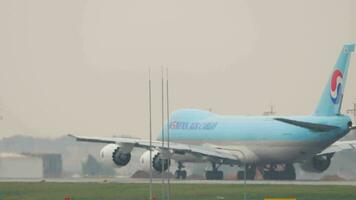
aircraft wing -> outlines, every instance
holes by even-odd
[[[317,155],[333,154],[331,153],[334,153],[339,152],[345,150],[356,150],[356,140],[351,140],[347,141],[337,141],[335,142],[323,151]]]
[[[239,154],[229,151],[223,149],[215,146],[211,146],[203,145],[203,146],[183,144],[179,143],[170,142],[170,146],[169,150],[166,143],[163,148],[161,141],[152,140],[152,149],[158,149],[165,153],[171,153],[182,154],[189,153],[202,158],[220,163],[229,164],[234,164],[241,163],[242,159]],[[89,137],[83,136],[67,135],[74,138],[78,141],[84,142],[105,143],[111,143],[116,144],[120,146],[125,146],[131,148],[135,147],[150,150],[150,141],[145,139],[124,138],[116,137],[111,138],[97,137]]]

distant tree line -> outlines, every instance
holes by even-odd
[[[82,175],[85,176],[91,176],[89,177],[98,176],[113,176],[116,174],[114,169],[111,167],[99,162],[95,159],[95,157],[90,154],[89,154],[87,158],[83,163],[82,161]]]

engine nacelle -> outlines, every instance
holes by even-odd
[[[301,165],[301,167],[304,171],[311,172],[321,173],[328,169],[328,166],[329,168],[331,162],[332,154],[328,155],[315,156]]]
[[[152,167],[155,171],[159,172],[166,171],[168,168],[170,164],[170,163],[169,159],[161,159],[160,156],[160,152],[155,150],[156,151],[152,151]],[[147,172],[151,171],[150,170],[150,151],[147,151],[143,153],[140,158],[141,169]]]
[[[109,144],[105,146],[104,146],[100,152],[100,157],[102,161],[106,164],[113,165],[116,167],[122,167],[128,164],[131,159],[131,153],[129,153],[121,152],[119,146],[115,144]]]

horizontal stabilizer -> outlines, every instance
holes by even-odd
[[[337,141],[335,142],[327,148],[318,154],[318,155],[322,155],[333,154],[341,151],[348,150],[356,150],[356,140],[350,140],[346,141]]]
[[[310,130],[319,132],[328,131],[339,128],[335,126],[333,126],[322,124],[313,123],[307,122],[294,120],[283,118],[274,118],[275,120],[283,122],[289,124],[297,126],[304,128],[310,129]]]

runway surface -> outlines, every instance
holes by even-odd
[[[73,183],[149,183],[149,179],[145,179],[122,177],[118,177],[116,178],[70,178],[48,179],[16,179],[4,178],[0,179],[0,182],[53,182],[66,183],[64,182]],[[291,181],[273,181],[255,180],[253,181],[247,181],[247,184],[272,184],[279,185],[277,184],[288,185],[337,185],[352,186],[356,186],[356,181],[307,181],[303,180]],[[234,180],[212,180],[206,181],[208,180],[179,180],[171,179],[171,184],[244,184],[244,181],[238,180],[240,181]],[[161,179],[153,179],[153,183],[161,183]]]

